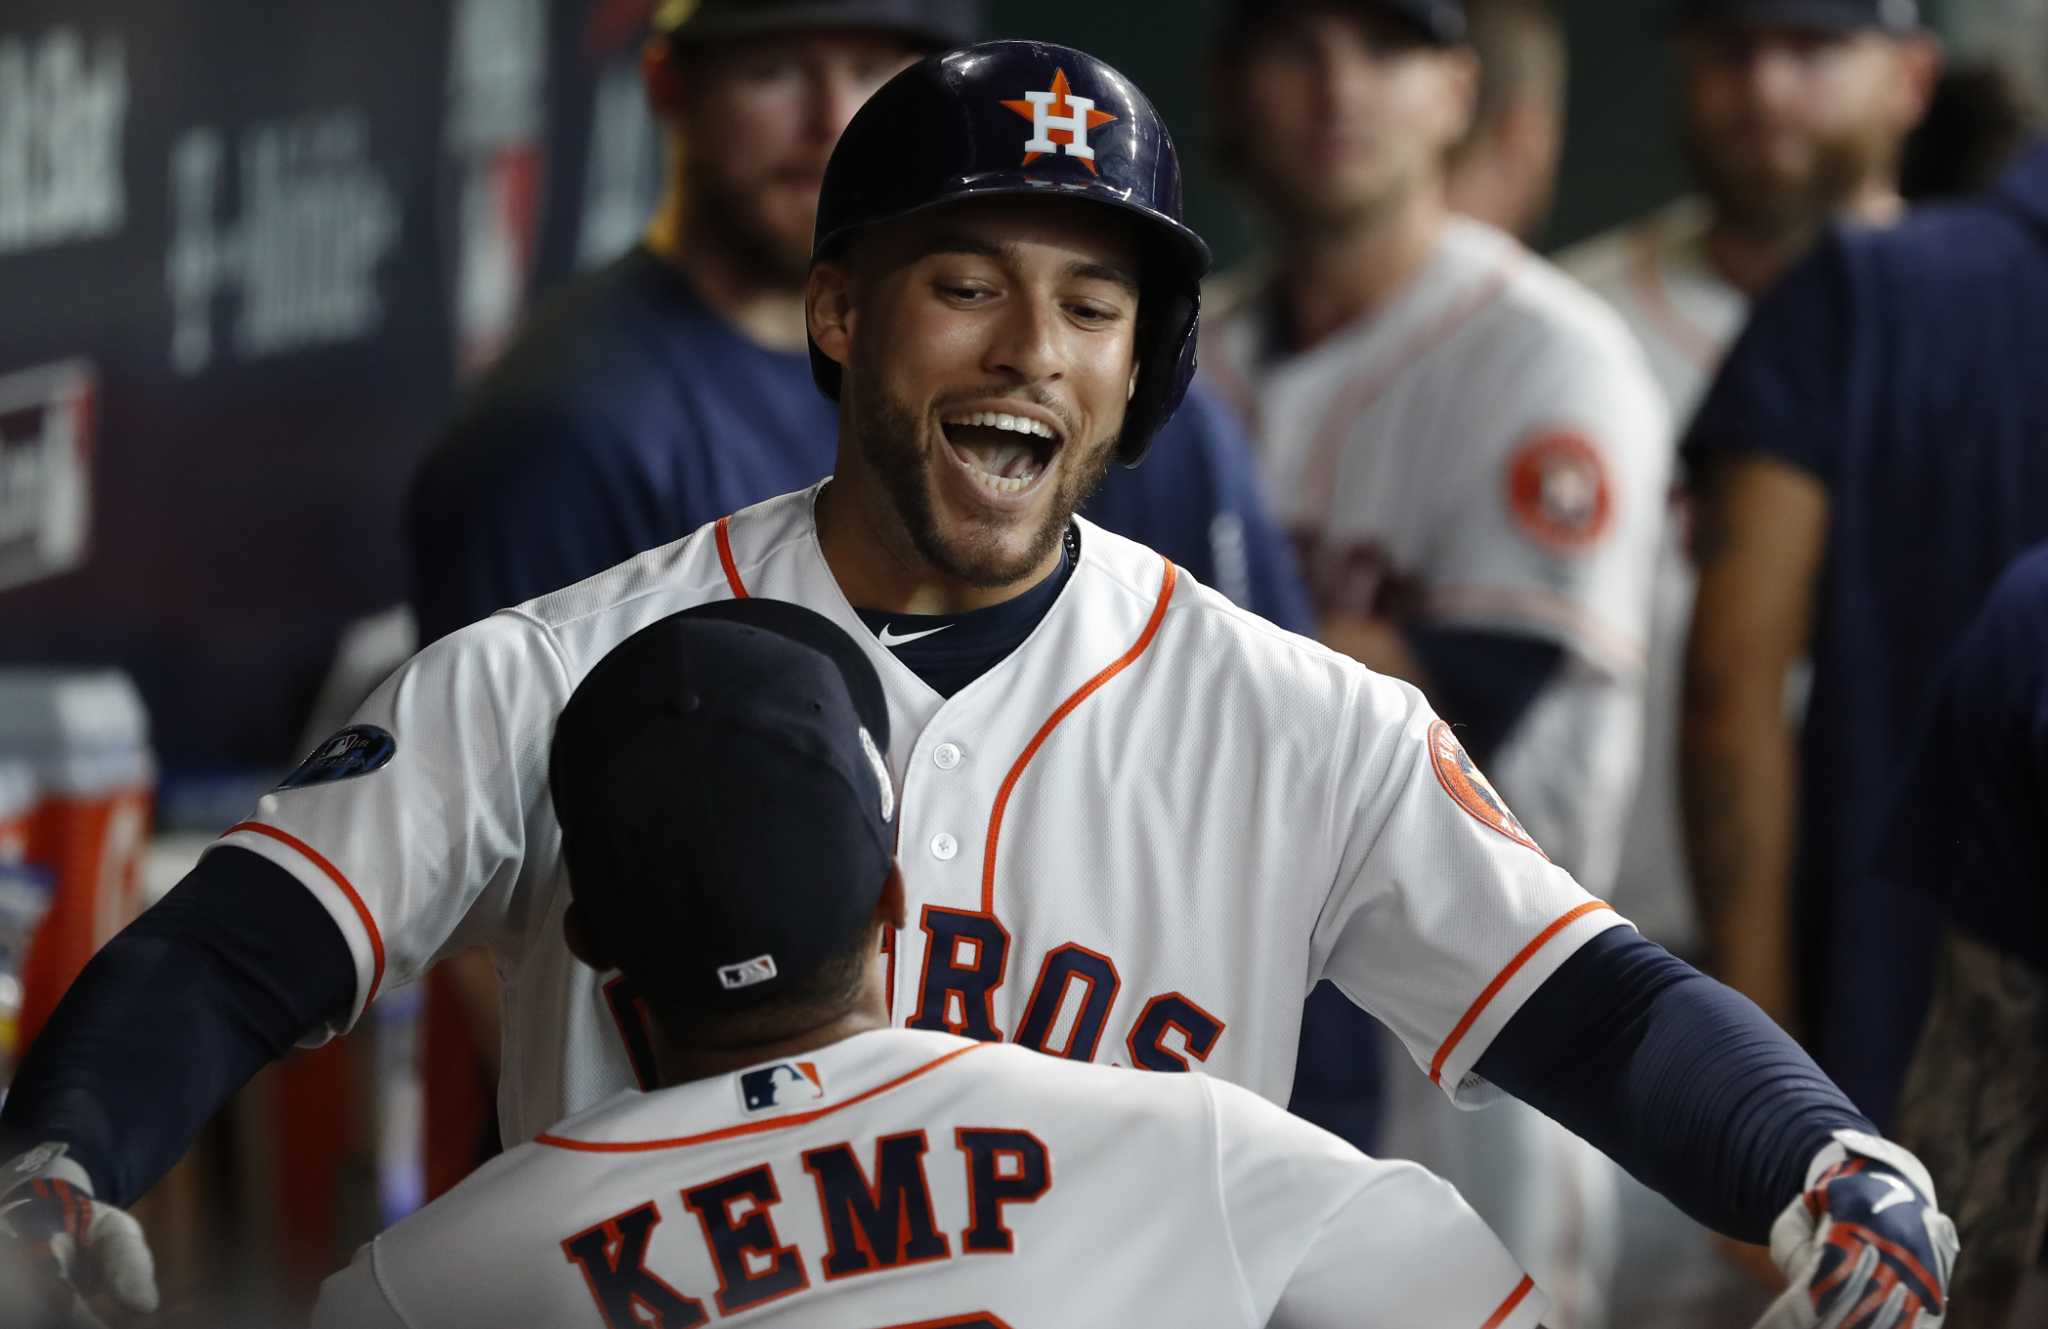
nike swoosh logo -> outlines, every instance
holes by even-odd
[[[1910,1202],[1915,1199],[1915,1194],[1905,1182],[1894,1176],[1880,1173],[1875,1175],[1874,1179],[1885,1184],[1891,1188],[1893,1193],[1873,1206],[1871,1212],[1874,1216],[1897,1204]]]
[[[913,633],[897,635],[892,634],[892,625],[885,625],[878,635],[881,644],[890,649],[919,640],[949,629],[954,624],[945,624],[938,627]]]

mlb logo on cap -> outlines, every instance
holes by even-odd
[[[824,1095],[821,1078],[813,1062],[804,1061],[777,1063],[742,1072],[738,1080],[743,1111],[757,1112],[784,1107],[797,1103],[822,1099]]]
[[[765,954],[748,960],[722,966],[717,970],[721,986],[728,991],[754,986],[774,979],[779,974],[773,955]]]

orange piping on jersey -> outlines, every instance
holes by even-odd
[[[1463,1015],[1434,1056],[1430,1070],[1430,1081],[1440,1083],[1442,1069],[1448,1057],[1487,1005],[1530,958],[1556,935],[1579,918],[1594,911],[1612,908],[1601,900],[1588,900],[1570,910],[1547,926],[1504,966]]]
[[[864,1091],[836,1104],[776,1118],[744,1123],[697,1135],[652,1141],[608,1142],[579,1141],[546,1133],[535,1136],[536,1143],[574,1151],[599,1153],[640,1152],[687,1147],[802,1125],[876,1097],[942,1066],[963,1055],[993,1045],[977,1042],[945,1054],[887,1082]]]
[[[982,878],[981,912],[992,916],[998,841],[1007,803],[1020,776],[1054,729],[1092,694],[1139,658],[1153,641],[1171,599],[1177,578],[1177,569],[1170,559],[1162,559],[1164,571],[1159,595],[1149,619],[1138,639],[1126,652],[1077,689],[1044,722],[1007,773],[995,799],[986,836]]]
[[[714,527],[715,542],[726,579],[734,597],[738,599],[750,598],[740,574],[732,552],[729,534],[731,519],[729,515],[718,518]]]
[[[1517,1286],[1489,1318],[1481,1325],[1479,1329],[1496,1329],[1506,1322],[1507,1318],[1526,1298],[1533,1289],[1533,1279],[1526,1273]]]
[[[1644,643],[1611,630],[1567,597],[1536,589],[1453,584],[1430,589],[1421,608],[1426,617],[1445,617],[1464,614],[1509,616],[1562,628],[1600,657],[1631,668],[1641,668],[1647,658]]]
[[[1378,372],[1354,377],[1337,396],[1317,432],[1304,492],[1325,494],[1327,501],[1321,521],[1312,528],[1319,532],[1330,530],[1339,496],[1337,482],[1349,429],[1411,366],[1443,343],[1501,296],[1528,253],[1517,244],[1496,270],[1465,299],[1415,335]]]
[[[245,831],[271,838],[295,850],[326,875],[342,892],[354,909],[367,933],[373,956],[373,971],[371,981],[362,1003],[365,1009],[375,996],[385,970],[385,952],[378,926],[363,899],[343,874],[324,856],[296,837],[284,831],[260,822],[246,821],[229,828],[222,837]]]
[[[1720,361],[1722,350],[1720,342],[1686,318],[1671,299],[1656,266],[1655,235],[1647,226],[1632,237],[1629,279],[1643,302],[1645,310],[1666,340],[1704,371],[1712,372]]]

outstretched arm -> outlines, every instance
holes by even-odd
[[[356,965],[338,928],[320,904],[291,875],[251,852],[225,846],[212,851],[167,897],[108,943],[81,973],[24,1059],[0,1113],[0,1158],[56,1141],[90,1178],[94,1196],[105,1205],[130,1205],[177,1162],[206,1121],[259,1069],[324,1024],[345,1020],[355,996]]]

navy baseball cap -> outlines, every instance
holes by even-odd
[[[885,760],[888,738],[887,704],[875,671],[852,639],[827,619],[795,604],[754,598],[710,603],[663,618],[630,636],[601,660],[574,691],[557,721],[550,758],[550,780],[572,894],[601,953],[624,970],[644,998],[689,1010],[734,1011],[770,1002],[838,953],[872,915],[893,866],[895,799]]]
[[[1917,0],[1681,0],[1678,17],[1681,28],[1702,25],[1776,25],[1840,29],[1876,29],[1898,33],[1919,32],[1923,25]]]
[[[1329,10],[1379,13],[1403,22],[1427,43],[1448,46],[1466,40],[1467,24],[1462,0],[1230,0],[1223,26],[1221,44],[1224,50],[1239,49],[1278,22],[1305,11]]]
[[[953,48],[979,41],[984,21],[983,0],[664,0],[655,7],[654,28],[682,45],[820,30],[860,30],[898,33],[928,52]]]

